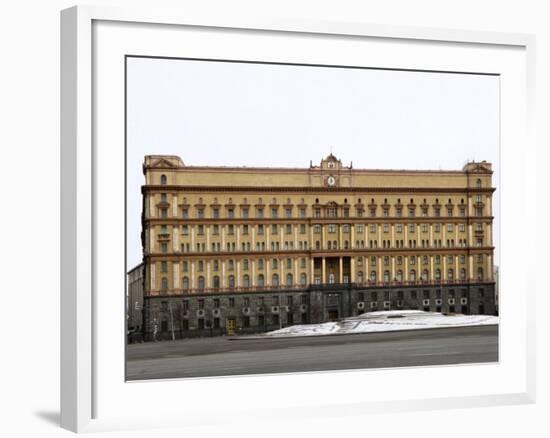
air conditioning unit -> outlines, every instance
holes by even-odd
[[[371,308],[377,308],[377,302],[371,302],[370,305]]]
[[[357,308],[360,310],[364,309],[365,307],[365,303],[363,302],[358,302],[357,304]]]
[[[430,300],[428,299],[423,299],[423,306],[429,306],[430,304]]]
[[[448,304],[451,305],[455,305],[455,299],[453,298],[449,298],[448,300]]]
[[[196,315],[197,313],[197,317],[202,318],[205,316],[205,310],[203,309],[198,309]]]
[[[438,306],[442,305],[442,299],[436,299],[435,302],[437,306],[438,304]]]
[[[384,301],[384,308],[390,308],[391,302],[389,301]]]
[[[271,308],[271,312],[274,313],[279,313],[279,306],[272,306]]]
[[[243,307],[242,310],[243,314],[248,315],[250,312],[250,308],[248,307]]]
[[[464,297],[460,299],[461,306],[462,305],[466,305],[468,301],[466,297]]]
[[[300,310],[303,314],[304,313],[307,311],[307,305],[303,304],[301,305],[300,306]]]
[[[216,308],[212,310],[212,313],[214,317],[219,317],[221,313],[220,309]]]
[[[397,306],[399,307],[403,307],[403,300],[398,300],[397,302]]]

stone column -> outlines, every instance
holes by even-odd
[[[355,233],[354,228],[355,230],[355,226],[354,224],[350,224],[350,248],[353,249],[355,248]]]
[[[326,261],[325,257],[322,257],[322,273],[321,282],[322,284],[326,284]]]
[[[342,284],[343,282],[343,257],[339,257],[339,283]]]
[[[469,270],[468,277],[471,281],[472,280],[474,279],[473,259],[473,255],[469,255]]]
[[[339,249],[343,248],[343,235],[342,224],[340,224],[338,225],[339,237],[338,247]]]
[[[352,282],[352,283],[356,281],[355,270],[355,258],[353,255],[350,259],[350,282]]]
[[[256,281],[255,264],[256,264],[255,259],[251,259],[251,287],[255,287],[256,285]]]
[[[194,261],[190,261],[191,267],[191,289],[195,289],[195,263]]]
[[[173,289],[179,289],[180,287],[179,282],[180,278],[179,269],[179,263],[173,263]]]
[[[206,286],[207,288],[211,288],[212,287],[211,282],[211,262],[212,261],[208,260],[206,262]]]
[[[432,256],[430,256],[430,280],[433,281],[434,281],[434,257]]]
[[[315,279],[314,270],[314,258],[312,257],[310,261],[310,278],[309,283],[312,284],[314,283],[314,277]]]
[[[172,215],[175,219],[178,215],[177,212],[178,204],[177,199],[177,195],[175,194],[173,196],[173,200],[172,207],[173,207],[172,211]]]
[[[179,250],[179,231],[177,226],[173,226],[173,252],[178,252]]]

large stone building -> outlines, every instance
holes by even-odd
[[[187,166],[177,156],[146,156],[143,167],[145,182],[143,188],[142,238],[144,258],[144,326],[146,339],[266,331],[293,324],[322,322],[374,310],[411,309],[476,314],[495,313],[493,272],[492,211],[492,168],[488,162],[469,162],[460,170],[365,170],[346,166],[331,154],[316,165],[305,168],[268,168]]]

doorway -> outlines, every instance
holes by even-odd
[[[328,312],[328,317],[329,321],[333,322],[337,320],[338,320],[338,310],[336,309],[329,309]]]

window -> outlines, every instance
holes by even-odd
[[[414,233],[415,231],[415,224],[409,224],[409,232]]]
[[[234,288],[235,286],[235,279],[234,275],[230,275],[228,278],[228,287],[230,288]]]
[[[248,218],[249,216],[249,210],[248,208],[244,208],[241,210],[241,214],[242,218]]]
[[[375,282],[376,280],[376,271],[372,270],[374,271],[371,271],[370,276],[370,281]]]
[[[168,248],[167,243],[161,243],[161,253],[167,253]]]
[[[321,225],[317,224],[315,225],[314,226],[314,233],[320,233],[321,231]]]
[[[336,225],[334,224],[329,224],[328,227],[328,232],[331,233],[336,233]]]
[[[370,217],[375,217],[376,215],[376,207],[372,207],[369,209],[370,213]]]
[[[416,281],[416,271],[413,269],[412,269],[409,274],[410,280],[411,281]]]
[[[250,285],[250,279],[249,275],[245,274],[243,277],[243,287],[248,288]]]
[[[161,175],[160,180],[160,184],[162,185],[166,185],[167,183],[167,179],[166,175],[162,174],[164,175]]]
[[[452,207],[448,207],[447,210],[447,216],[452,217],[453,215],[453,209]]]
[[[288,286],[292,286],[293,284],[293,275],[290,273],[288,273],[286,279],[286,285]],[[290,296],[289,298],[291,298]]]
[[[300,208],[299,213],[300,214],[300,218],[305,218],[306,216],[306,209],[304,208]]]
[[[263,218],[264,216],[264,209],[262,208],[257,208],[256,213],[256,217],[259,218]]]
[[[189,278],[187,277],[183,277],[182,282],[182,288],[185,290],[189,289]]]
[[[402,207],[397,207],[396,210],[396,217],[402,217],[403,214]]]
[[[273,218],[277,218],[278,216],[278,209],[276,208],[271,208],[271,217]]]
[[[258,227],[258,235],[263,235],[264,233],[264,226],[263,224],[259,224]]]
[[[288,234],[292,234],[292,225],[287,223],[285,232],[288,236]]]
[[[327,216],[330,217],[336,217],[336,208],[334,207],[330,207],[328,208],[327,209]]]
[[[234,209],[232,208],[228,208],[227,211],[227,217],[230,218],[234,218]]]
[[[461,217],[465,217],[466,215],[466,209],[464,207],[460,207],[460,215]]]
[[[409,217],[414,217],[415,215],[415,209],[416,208],[412,207],[410,208],[409,209]]]
[[[272,276],[272,286],[276,287],[279,286],[279,278],[278,274],[274,273]]]
[[[162,291],[166,291],[168,288],[168,279],[165,277],[164,276],[161,280],[161,289]]]
[[[435,224],[434,226],[434,230],[437,234],[438,233],[441,231],[441,224]]]
[[[212,211],[212,217],[214,218],[218,218],[220,217],[219,212],[219,208],[213,208]]]
[[[263,274],[259,274],[257,278],[257,283],[258,287],[264,287],[265,283],[264,276]]]
[[[166,261],[162,261],[161,264],[161,273],[166,273],[168,272],[167,263]]]
[[[218,289],[220,286],[220,277],[216,275],[216,276],[213,277],[213,288]]]
[[[481,179],[477,179],[476,182],[476,188],[481,188],[482,186]]]
[[[230,297],[228,301],[228,305],[230,308],[234,308],[235,306],[235,301],[234,297]]]
[[[243,235],[248,235],[249,233],[249,225],[245,224],[244,226],[243,224]]]
[[[278,263],[277,259],[272,259],[272,269],[277,269],[278,267]]]
[[[306,225],[304,224],[300,224],[300,234],[305,234],[306,232]]]
[[[454,224],[451,223],[447,224],[447,232],[453,232],[453,225]]]
[[[377,225],[375,224],[371,224],[370,227],[370,232],[372,233],[376,233]]]

